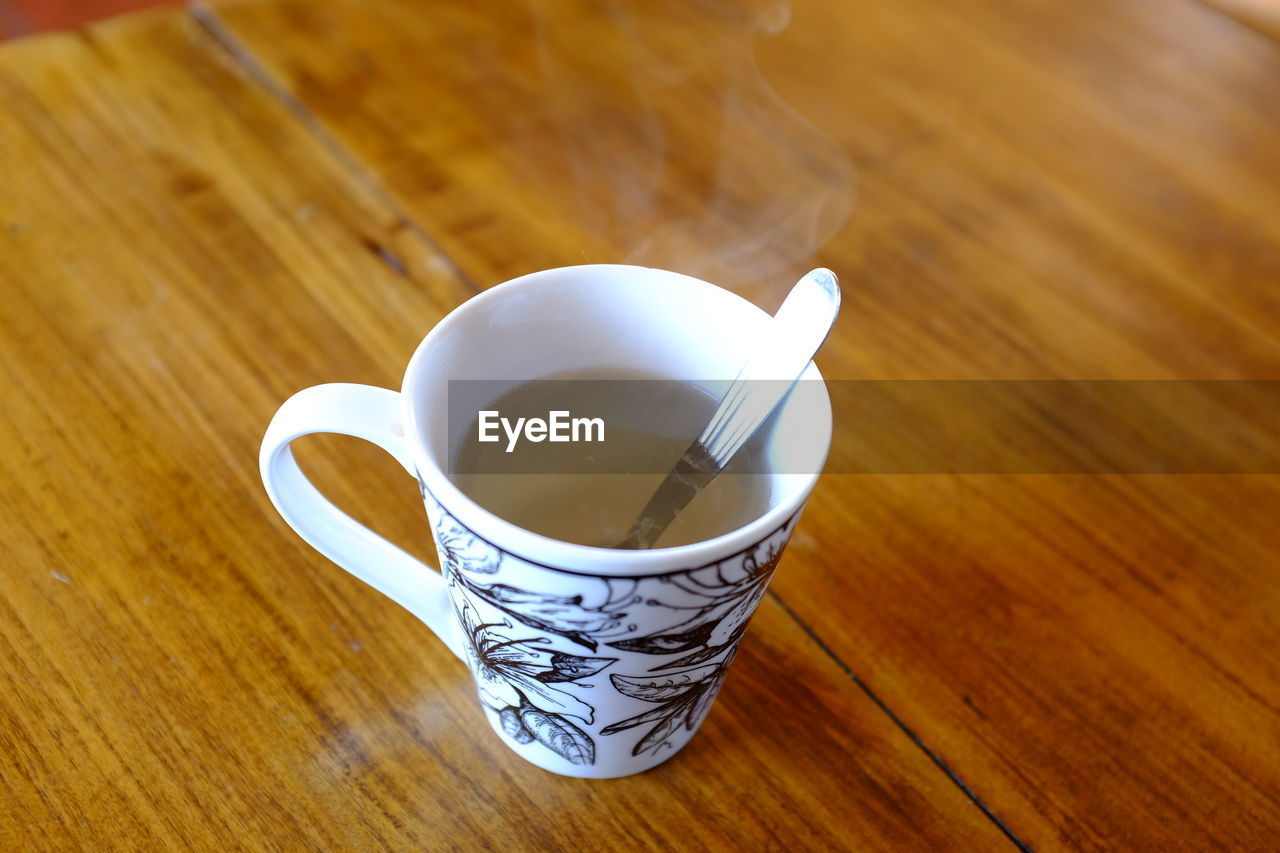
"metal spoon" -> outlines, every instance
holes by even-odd
[[[721,400],[703,432],[687,449],[647,503],[625,539],[615,547],[622,549],[649,549],[690,501],[724,468],[792,388],[826,338],[839,311],[840,295],[838,280],[832,271],[821,268],[809,272],[797,283],[761,335],[762,346],[752,353]]]

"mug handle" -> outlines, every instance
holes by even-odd
[[[338,433],[364,439],[386,450],[413,476],[417,477],[402,423],[400,394],[392,390],[364,385],[335,383],[310,387],[295,394],[279,408],[266,432],[260,454],[261,475],[270,499],[284,520],[311,546],[350,573],[391,598],[430,627],[459,659],[464,657],[445,582],[440,572],[420,561],[349,517],[325,498],[302,473],[289,446],[294,439],[313,433]]]

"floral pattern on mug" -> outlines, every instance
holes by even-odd
[[[798,514],[750,548],[710,565],[657,576],[637,578],[572,575],[573,594],[564,594],[566,574],[506,552],[470,532],[424,491],[446,579],[479,695],[505,735],[522,746],[536,742],[573,764],[594,764],[598,743],[584,725],[603,738],[638,731],[630,755],[655,754],[673,745],[682,731],[691,735],[707,714],[797,520]],[[597,720],[597,707],[634,709],[611,719]],[[609,670],[607,682],[592,678]]]
[[[498,629],[511,629],[512,623],[506,620],[496,623],[481,623],[474,609],[464,600],[458,615],[466,639],[465,650],[481,696],[487,705],[494,709],[531,704],[548,713],[575,716],[589,724],[593,722],[593,708],[566,691],[550,686],[555,683],[577,681],[600,672],[619,659],[569,655],[547,648],[550,640],[545,637],[516,640]]]

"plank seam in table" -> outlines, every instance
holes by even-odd
[[[373,195],[397,215],[401,222],[449,264],[450,270],[475,294],[483,290],[442,247],[422,223],[418,222],[359,158],[336,138],[302,100],[275,79],[270,72],[254,55],[251,49],[221,21],[216,11],[203,0],[194,0],[188,7],[189,12],[212,39],[254,82],[275,99]],[[992,809],[955,770],[891,709],[816,632],[795,613],[773,590],[768,593],[809,639],[820,654],[830,658],[841,670],[911,741],[1009,841],[1023,851],[1033,850]],[[381,259],[398,274],[404,275],[403,265],[378,253]]]
[[[358,158],[335,138],[315,115],[291,92],[277,82],[260,62],[256,60],[248,46],[226,28],[204,0],[193,0],[187,10],[212,39],[250,78],[288,111],[291,116],[327,150],[382,204],[395,214],[404,226],[422,240],[431,251],[449,265],[449,271],[474,294],[484,290],[451,257],[420,223],[411,216],[375,175],[365,168]],[[383,263],[399,275],[405,275],[406,267],[387,247],[369,246]]]
[[[1031,853],[1032,848],[1012,831],[1008,826],[959,775],[946,761],[926,744],[916,731],[907,725],[870,687],[818,634],[815,630],[796,613],[776,591],[769,589],[768,594],[817,647],[820,651],[831,659],[845,674],[964,794],[1007,838],[1021,850]]]

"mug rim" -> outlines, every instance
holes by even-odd
[[[726,299],[737,300],[760,314],[768,315],[762,309],[737,294],[706,281],[664,269],[622,264],[587,264],[543,269],[503,282],[474,295],[443,317],[421,340],[407,366],[401,386],[401,405],[407,443],[421,486],[433,500],[474,535],[514,557],[550,570],[578,575],[639,578],[687,571],[692,567],[709,566],[749,548],[779,529],[801,510],[822,471],[805,474],[770,474],[774,477],[797,478],[801,484],[789,500],[781,501],[756,518],[719,536],[684,545],[638,550],[626,550],[578,544],[539,534],[507,520],[479,505],[454,484],[427,445],[413,400],[419,383],[428,370],[432,346],[465,315],[568,270],[637,271],[685,280],[692,286],[713,288]],[[832,420],[825,382],[815,363],[811,362],[800,379],[821,383],[825,414],[818,426],[822,459],[826,458],[831,442]]]

